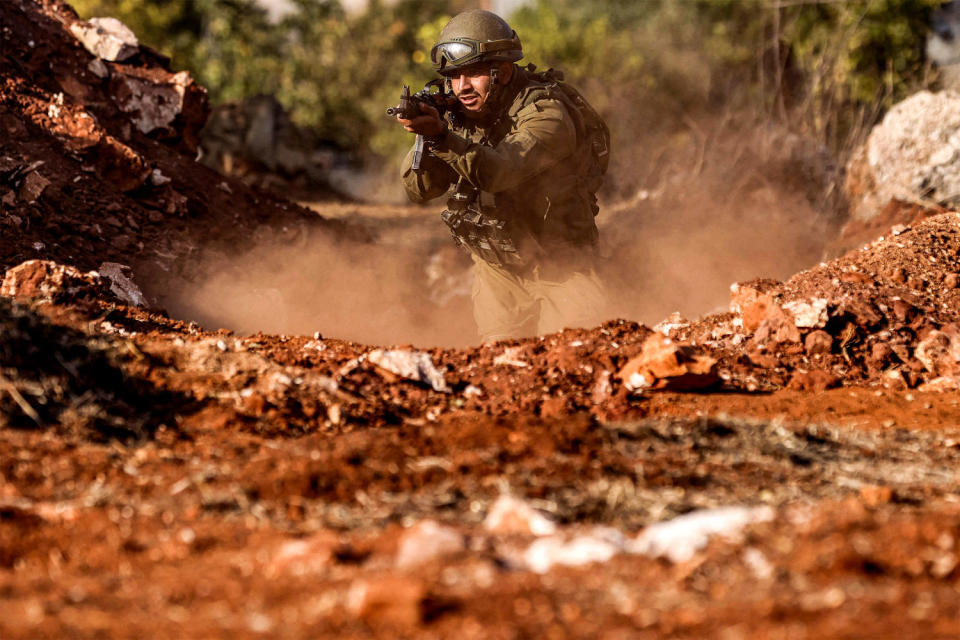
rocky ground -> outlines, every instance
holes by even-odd
[[[331,221],[200,166],[191,160],[206,96],[187,76],[171,74],[162,58],[141,47],[121,62],[94,57],[70,32],[77,19],[62,2],[16,0],[0,5],[3,77],[0,83],[0,265],[6,274],[0,287],[0,635],[4,638],[119,637],[252,637],[944,638],[960,636],[960,504],[958,500],[960,349],[960,214],[891,203],[875,223],[847,231],[863,246],[783,281],[758,280],[733,286],[728,311],[692,320],[672,316],[653,328],[621,320],[541,337],[459,349],[359,344],[328,335],[241,334],[172,317],[160,308],[159,281],[189,282],[201,247],[224,251],[319,233],[344,243],[370,241],[367,225]]]

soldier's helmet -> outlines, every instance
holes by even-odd
[[[523,55],[521,42],[516,33],[505,20],[490,11],[482,10],[468,10],[457,15],[444,27],[439,36],[437,44],[432,48],[430,57],[435,70],[442,75],[448,75],[464,67],[481,62],[513,62],[521,59]]]

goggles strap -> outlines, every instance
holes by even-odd
[[[432,56],[437,64],[441,58],[445,58],[450,64],[456,64],[461,60],[467,59],[485,53],[491,53],[506,50],[515,49],[519,49],[521,46],[519,39],[515,37],[508,40],[501,40],[484,42],[480,42],[466,38],[439,43],[433,49]],[[454,58],[448,50],[446,45],[452,45],[459,44],[468,45],[472,50],[464,55]]]
[[[479,52],[492,52],[516,48],[520,48],[520,41],[516,38],[512,38],[514,39],[483,42],[479,43]]]

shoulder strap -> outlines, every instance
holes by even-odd
[[[520,68],[520,72],[526,74],[527,84],[520,92],[508,111],[508,117],[514,117],[524,108],[540,100],[549,99],[560,101],[573,119],[576,130],[578,141],[583,140],[585,133],[585,124],[581,112],[560,85],[563,80],[563,72],[551,68],[542,72],[535,71],[535,66],[531,64],[524,68]]]

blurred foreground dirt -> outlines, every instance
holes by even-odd
[[[960,214],[891,204],[874,229],[856,230],[869,244],[785,281],[758,280],[734,286],[729,310],[692,321],[673,316],[652,329],[629,321],[474,348],[423,350],[367,346],[328,335],[245,335],[206,329],[137,303],[136,284],[153,291],[172,274],[185,283],[200,245],[236,252],[266,235],[294,243],[306,233],[325,233],[334,241],[363,242],[368,233],[347,221],[336,223],[201,167],[192,160],[189,117],[180,115],[168,129],[141,131],[113,94],[130,74],[163,86],[174,81],[161,60],[144,48],[128,61],[99,63],[68,34],[75,17],[61,2],[16,0],[1,5],[4,75],[0,83],[0,265],[6,272],[0,291],[0,638],[255,637],[944,638],[960,636],[960,505],[958,501],[960,350]]]

